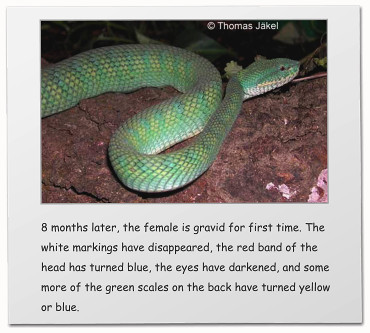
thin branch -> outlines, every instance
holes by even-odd
[[[309,76],[296,79],[295,79],[291,82],[297,82],[304,81],[308,80],[315,79],[322,77],[327,77],[327,72],[322,72]]]

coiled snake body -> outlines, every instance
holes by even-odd
[[[173,190],[189,183],[206,171],[215,159],[224,140],[231,128],[238,114],[244,100],[281,86],[294,78],[298,74],[299,62],[287,59],[259,60],[232,77],[227,85],[225,95],[222,100],[222,82],[219,72],[209,61],[191,52],[174,47],[157,45],[123,45],[96,49],[82,53],[42,70],[41,95],[41,115],[45,117],[62,111],[76,105],[82,99],[96,96],[105,92],[129,92],[142,87],[159,87],[171,85],[183,94],[146,109],[127,121],[113,134],[109,146],[109,155],[111,163],[119,179],[128,187],[138,191],[149,192],[157,192]],[[157,154],[177,143],[198,134],[194,141],[186,147],[170,153]]]

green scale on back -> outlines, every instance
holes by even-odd
[[[259,60],[231,78],[226,88],[225,96],[222,101],[222,82],[219,72],[209,61],[191,52],[174,47],[158,45],[122,45],[95,49],[75,56],[42,70],[41,99],[42,117],[48,116],[74,106],[82,99],[96,96],[105,92],[129,92],[144,87],[155,87],[172,86],[184,94],[153,106],[137,114],[119,127],[112,137],[109,146],[109,155],[111,163],[119,179],[127,186],[135,190],[146,192],[157,192],[173,190],[189,183],[206,171],[215,159],[224,140],[231,128],[239,112],[243,100],[258,95],[287,83],[297,75],[299,68],[299,62],[287,59]],[[188,146],[170,153],[157,154],[173,145],[195,135],[196,139]]]

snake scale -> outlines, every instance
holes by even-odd
[[[122,124],[111,138],[108,151],[111,164],[121,182],[131,189],[144,192],[158,192],[174,190],[191,182],[208,169],[215,159],[241,108],[242,101],[281,86],[294,78],[299,71],[299,62],[283,58],[256,61],[245,69],[232,76],[227,85],[224,97],[222,95],[222,81],[218,70],[207,60],[187,50],[169,46],[147,45],[123,45],[99,48],[79,54],[43,69],[41,77],[41,117],[49,116],[77,105],[81,99],[89,98],[107,92],[129,92],[144,87],[155,87],[172,86],[183,94],[148,108]],[[169,153],[158,154],[179,142],[196,135],[198,136],[188,146]]]

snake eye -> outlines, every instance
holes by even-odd
[[[284,71],[285,69],[284,65],[283,67],[282,65],[280,68],[281,71]]]

